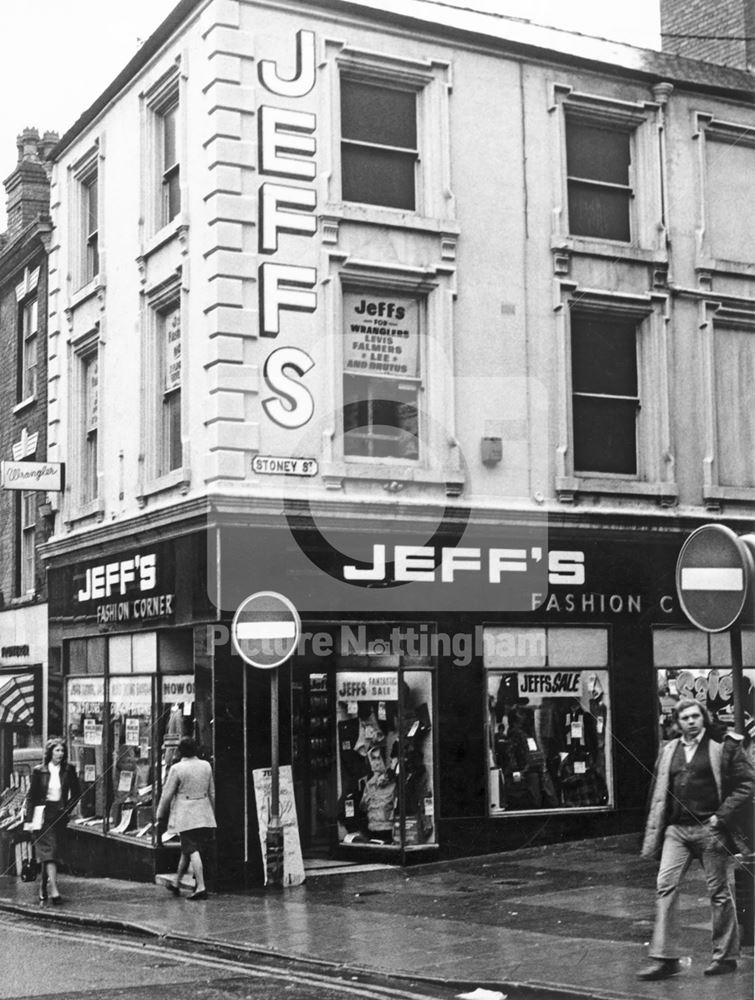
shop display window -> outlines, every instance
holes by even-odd
[[[170,767],[176,758],[180,739],[184,736],[193,736],[195,732],[195,690],[193,674],[172,674],[161,677],[161,709],[158,720],[158,731],[160,742],[160,787],[164,785]]]
[[[153,679],[148,676],[110,676],[109,685],[110,733],[112,746],[110,832],[143,838],[151,833],[153,822]]]
[[[66,690],[67,722],[66,732],[69,762],[75,767],[80,780],[81,794],[76,821],[82,825],[102,830],[106,811],[106,802],[104,726],[105,706],[104,678],[94,676],[68,677]]]
[[[99,637],[69,643],[68,668],[88,671],[84,676],[69,676],[66,680],[66,729],[70,762],[76,767],[83,794],[72,822],[76,828],[128,839],[147,846],[155,846],[154,812],[168,770],[175,758],[181,736],[196,734],[195,677],[185,669],[192,664],[191,631],[187,631],[159,637],[154,632],[109,636],[105,645]],[[92,676],[91,670],[99,667],[100,676]],[[176,836],[171,833],[164,842]]]
[[[336,673],[336,690],[338,817],[338,839],[341,844],[370,844],[410,849],[436,843],[432,727],[432,676],[429,671],[362,670]]]
[[[711,715],[713,736],[718,738],[735,729],[730,641],[729,634],[708,634],[696,629],[673,628],[655,630],[653,635],[654,663],[657,669],[658,711],[658,739],[660,743],[680,735],[673,713],[676,705],[681,699],[694,699],[705,705]],[[744,716],[747,735],[755,737],[755,633],[751,630],[742,630]]]
[[[610,727],[610,674],[607,668],[607,630],[569,628],[512,629],[492,628],[485,630],[484,658],[486,667],[487,729],[489,814],[493,815],[552,810],[606,808],[613,805]]]

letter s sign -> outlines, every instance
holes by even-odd
[[[304,426],[311,418],[314,412],[314,401],[308,389],[292,377],[292,373],[301,378],[314,367],[314,362],[305,351],[294,347],[285,347],[273,351],[266,359],[263,372],[267,385],[276,395],[263,400],[262,404],[268,416],[278,425],[288,429],[294,429]]]
[[[554,550],[549,552],[548,563],[549,577],[549,583],[579,586],[585,583],[584,553],[580,551]]]

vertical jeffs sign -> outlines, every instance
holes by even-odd
[[[260,337],[276,338],[282,333],[284,312],[314,313],[317,307],[317,268],[294,263],[279,247],[279,236],[283,233],[310,239],[317,230],[315,181],[316,116],[304,110],[264,103],[258,109],[258,168],[260,176],[258,211],[259,253],[270,258],[260,264],[258,272]],[[282,428],[295,429],[305,425],[314,414],[314,398],[301,380],[315,365],[308,353],[299,346],[283,345],[272,350],[264,362],[263,373],[266,384],[272,394],[261,401],[266,415]],[[291,100],[305,97],[314,88],[316,80],[316,39],[313,32],[302,30],[296,34],[295,71],[291,78],[283,78],[276,63],[268,59],[261,60],[258,69],[260,83],[269,94]]]

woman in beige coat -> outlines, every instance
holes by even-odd
[[[157,827],[159,836],[171,817],[171,826],[180,834],[181,852],[175,883],[168,883],[168,889],[176,896],[180,895],[181,879],[191,865],[196,881],[195,890],[187,899],[194,901],[207,899],[207,890],[205,885],[202,852],[212,840],[217,825],[214,814],[214,783],[210,764],[198,757],[198,745],[192,737],[183,737],[179,744],[180,758],[170,769],[157,810]]]

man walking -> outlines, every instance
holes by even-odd
[[[674,709],[681,736],[663,745],[657,760],[642,853],[646,857],[660,857],[657,885],[655,926],[649,952],[652,962],[638,973],[638,978],[645,980],[664,979],[679,972],[678,895],[679,886],[693,859],[699,860],[704,870],[712,913],[712,961],[703,972],[707,977],[735,971],[739,954],[739,935],[735,907],[730,885],[731,855],[742,844],[738,820],[752,805],[755,776],[752,765],[741,745],[743,737],[727,733],[722,742],[712,739],[709,732],[710,718],[706,709],[696,701],[682,698]]]

